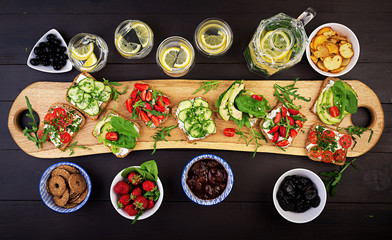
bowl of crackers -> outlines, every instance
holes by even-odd
[[[354,67],[358,60],[360,52],[360,47],[359,42],[354,32],[344,25],[337,23],[327,23],[320,26],[313,31],[309,37],[310,42],[306,49],[306,55],[309,63],[316,72],[328,77],[337,77],[346,74]]]
[[[71,213],[76,211],[83,207],[90,197],[91,191],[91,180],[85,170],[76,164],[69,162],[61,162],[53,165],[46,169],[40,180],[39,187],[40,195],[45,205],[54,211],[61,213]]]

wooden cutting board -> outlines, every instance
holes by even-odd
[[[66,102],[65,95],[71,83],[45,82],[36,82],[23,90],[16,99],[12,106],[9,114],[8,125],[11,135],[20,148],[28,154],[40,158],[51,158],[70,157],[70,151],[61,152],[50,143],[45,143],[42,149],[38,149],[33,142],[29,141],[23,134],[18,122],[21,113],[27,109],[25,95],[29,98],[32,106],[42,121],[51,104],[57,102]],[[161,141],[157,143],[157,149],[179,148],[211,149],[252,152],[256,149],[253,141],[248,147],[243,140],[239,140],[238,136],[230,137],[223,136],[223,129],[230,127],[236,128],[235,122],[215,118],[217,129],[216,134],[196,143],[189,144],[179,128],[172,130],[167,142]],[[359,97],[359,107],[365,107],[370,111],[372,119],[369,127],[375,131],[369,144],[368,142],[370,131],[366,132],[358,139],[358,143],[354,149],[348,151],[348,157],[355,157],[363,154],[370,150],[378,141],[384,128],[384,113],[377,95],[367,86],[358,80],[347,81],[356,91]],[[309,128],[315,123],[319,121],[318,117],[309,110],[316,99],[323,81],[298,81],[296,85],[299,94],[306,97],[311,97],[311,102],[296,100],[295,104],[303,106],[301,111],[308,119],[303,128],[304,133],[300,132],[292,145],[285,152],[271,144],[263,142],[257,152],[263,152],[293,155],[306,155],[305,144]],[[173,106],[178,104],[181,100],[198,96],[202,96],[208,100],[210,106],[214,106],[215,101],[220,94],[227,89],[233,81],[222,81],[216,91],[212,90],[204,95],[200,92],[194,95],[191,94],[202,85],[201,80],[190,80],[177,79],[173,80],[151,80],[143,81],[169,95]],[[70,143],[78,141],[78,145],[86,146],[91,149],[84,149],[76,148],[74,153],[71,157],[111,152],[103,144],[99,144],[91,133],[97,121],[87,119],[87,123]],[[274,90],[273,86],[276,82],[282,87],[293,83],[293,81],[256,81],[246,80],[245,88],[264,95],[273,108],[276,103],[276,99],[273,95]],[[143,122],[136,120],[141,127],[141,136],[134,150],[148,150],[153,149],[154,141],[152,137],[156,131],[145,126]],[[127,81],[121,86],[115,87],[121,92],[127,84],[127,93],[120,96],[116,102],[112,102],[107,106],[111,108],[116,107],[118,112],[126,117],[130,116],[123,104],[130,94],[136,81]],[[347,116],[339,127],[345,127],[352,125],[351,116]],[[176,124],[175,119],[171,117],[161,125],[165,126],[171,126]],[[126,156],[132,158],[132,153]],[[258,125],[256,129],[260,131]],[[244,127],[243,131],[248,131]]]

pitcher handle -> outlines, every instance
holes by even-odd
[[[312,8],[310,7],[306,9],[297,19],[298,20],[301,22],[302,22],[303,26],[304,26],[314,18],[316,14],[316,11]]]

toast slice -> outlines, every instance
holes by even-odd
[[[83,72],[78,75],[77,75],[72,83],[68,89],[66,93],[66,99],[68,103],[72,105],[76,108],[81,112],[82,112],[84,116],[92,120],[97,120],[102,112],[110,102],[111,101],[113,96],[113,91],[110,95],[110,96],[109,100],[105,102],[99,101],[98,97],[91,96],[98,101],[99,108],[99,112],[97,114],[93,115],[91,115],[84,110],[86,109],[80,109],[77,105],[68,95],[69,90],[74,86],[77,86],[79,82],[85,78],[91,78],[95,81],[93,82],[97,81],[93,76],[86,72]],[[107,84],[103,84],[106,86],[107,86]]]
[[[215,128],[215,132],[214,132],[210,134],[206,134],[204,137],[200,138],[194,138],[185,130],[184,123],[180,120],[179,120],[177,111],[178,109],[178,105],[177,105],[172,108],[172,115],[176,120],[179,125],[179,127],[184,136],[186,141],[189,143],[191,143],[202,140],[206,138],[215,134],[216,132],[216,125]],[[183,101],[188,100],[192,101],[199,98],[207,102],[208,102],[205,98],[199,97],[194,97],[196,98],[188,99],[184,99],[178,102],[180,103]],[[214,121],[213,116],[213,114],[211,114],[210,120]],[[215,122],[214,123],[215,125]]]
[[[49,140],[59,149],[63,151],[65,150],[79,130],[81,128],[85,125],[86,121],[85,117],[75,108],[70,105],[62,103],[53,103],[50,107],[47,114],[53,114],[55,108],[61,108],[65,110],[68,115],[69,112],[72,116],[72,122],[70,125],[73,127],[66,126],[65,131],[69,133],[71,137],[71,140],[65,143],[60,141],[60,131],[65,129],[63,128],[59,129],[59,125],[60,121],[53,121],[53,124],[47,123],[43,118],[40,122],[39,128],[37,132],[39,133],[48,127],[53,126],[53,131],[49,131]]]
[[[132,150],[133,149],[121,148],[120,148],[119,152],[115,153],[113,151],[111,146],[109,145],[107,145],[107,146],[115,156],[119,158],[123,158],[127,156]],[[127,120],[126,118],[117,112],[110,108],[108,108],[102,119],[98,122],[96,126],[102,122],[106,117],[111,115],[120,117],[126,120]],[[140,127],[136,122],[128,121],[133,123],[136,131],[139,132],[140,132]],[[96,131],[96,127],[93,128],[92,134],[94,137],[98,139],[97,133],[94,131]],[[137,143],[137,138],[136,137],[135,148]]]
[[[285,132],[288,131],[287,119],[283,120],[283,116],[280,121],[276,124],[274,122],[275,117],[279,112],[282,117],[282,109],[283,105],[280,101],[265,117],[260,123],[260,127],[261,133],[267,138],[269,143],[275,144],[279,146],[279,142],[284,141],[285,137],[280,136],[280,131],[279,129],[281,125],[285,127]],[[290,123],[289,117],[293,119],[293,126],[290,125],[290,129],[287,136],[288,144],[279,147],[286,148],[292,145],[296,137],[299,133],[303,126],[304,122],[306,119],[305,115],[299,112],[298,114],[292,115],[287,109],[286,113],[286,117]],[[274,143],[273,140],[275,133],[278,133],[279,137]],[[279,126],[277,130],[271,133],[269,133],[274,126]],[[295,130],[294,137],[290,132],[291,128]],[[294,120],[298,120],[302,123],[299,125]],[[284,123],[280,125],[280,123]]]
[[[343,161],[338,161],[334,159],[333,159],[331,163],[332,163],[339,166],[344,165],[346,158],[348,150],[348,148],[344,148],[340,145],[339,140],[341,136],[346,135],[347,135],[347,131],[338,131],[329,127],[328,127],[324,124],[320,123],[316,123],[310,128],[307,139],[305,149],[306,147],[308,157],[312,160],[315,161],[321,162],[322,160],[322,156],[318,157],[315,157],[310,154],[310,149],[314,146],[318,146],[318,144],[312,144],[310,141],[310,134],[314,131],[316,131],[316,127],[321,126],[324,130],[329,130],[334,132],[336,145],[337,147],[333,153],[334,155],[337,150],[342,149],[344,152],[344,156],[345,156]],[[317,135],[317,139],[321,138],[321,133]]]

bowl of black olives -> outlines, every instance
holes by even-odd
[[[277,180],[273,190],[273,201],[276,208],[280,215],[287,220],[296,223],[304,223],[314,220],[323,210],[326,203],[327,195],[325,187],[323,182],[319,176],[311,171],[306,169],[296,168],[298,169],[293,169],[286,172]]]
[[[67,46],[64,40],[60,34],[56,29],[51,29],[40,38],[31,51],[27,61],[27,65],[32,68],[39,71],[50,73],[63,73],[72,70],[72,65],[68,58],[66,51],[67,50]]]

